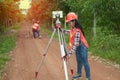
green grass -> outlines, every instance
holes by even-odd
[[[15,40],[16,40],[14,35],[10,35],[10,36],[1,37],[0,42],[0,54],[4,54],[10,51],[15,45]]]
[[[10,52],[15,46],[15,44],[16,40],[15,35],[9,35],[11,36],[6,35],[8,36],[0,36],[0,76],[4,75],[3,74],[5,65],[8,60],[10,60],[9,54],[9,50]]]
[[[50,29],[46,28],[43,26],[41,28],[42,32],[43,32],[49,35],[50,38],[52,34],[54,30],[55,29]],[[54,36],[54,38],[58,38],[58,33],[57,30]]]
[[[120,36],[117,35],[112,33],[113,32],[111,32],[107,30],[102,30],[101,28],[97,28],[97,37],[95,38],[90,37],[92,38],[88,38],[89,44],[89,51],[92,52],[93,55],[101,56],[100,57],[111,61],[120,65]]]
[[[8,61],[12,58],[9,57],[9,52],[12,51],[16,44],[16,40],[17,32],[12,33],[12,32],[9,31],[12,29],[14,29],[18,31],[20,27],[20,24],[16,24],[16,25],[6,29],[5,28],[5,32],[4,30],[5,34],[4,33],[2,34],[0,36],[0,80],[2,80],[4,71],[6,65],[5,65],[7,61]]]

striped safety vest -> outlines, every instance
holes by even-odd
[[[70,36],[69,43],[70,49],[71,49],[74,43],[74,38],[77,31],[81,32],[80,33],[80,37],[81,43],[82,41],[84,45],[88,48],[88,44],[81,30],[76,28],[77,29],[70,30]]]
[[[38,29],[39,25],[36,23],[35,23],[32,28],[36,30]]]

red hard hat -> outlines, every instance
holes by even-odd
[[[70,22],[69,21],[77,19],[79,17],[73,12],[69,12],[66,17],[66,22]]]

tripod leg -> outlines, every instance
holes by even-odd
[[[64,49],[66,54],[68,54],[67,44],[66,43],[64,33],[61,32],[63,40]],[[68,64],[70,68],[71,72],[72,76],[73,75],[73,71],[74,73],[72,66],[70,59],[69,57],[68,60]]]
[[[68,80],[68,76],[66,63],[66,59],[63,58],[65,55],[64,46],[62,40],[63,42],[62,37],[62,35],[59,30],[58,28],[58,33],[60,46],[61,54],[62,57],[64,69],[65,77],[66,80]]]
[[[56,31],[56,29],[54,29],[54,30],[49,41],[47,46],[45,50],[42,58],[40,62],[39,63],[38,67],[35,73],[35,77],[37,78],[38,73],[41,67],[46,55],[47,55],[47,52],[50,45],[53,39],[53,37]]]

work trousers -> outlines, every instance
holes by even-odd
[[[77,47],[76,52],[77,68],[77,73],[81,75],[82,75],[82,67],[83,65],[86,73],[86,78],[90,79],[90,66],[88,60],[88,48],[86,48],[86,46],[81,42],[80,46]]]

